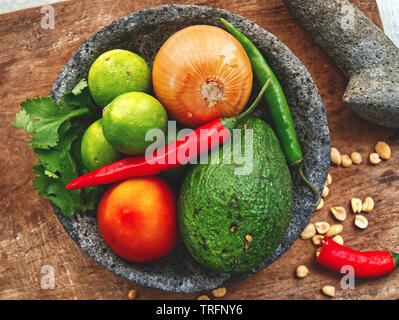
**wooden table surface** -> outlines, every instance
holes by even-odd
[[[39,8],[32,9],[0,15],[0,202],[0,299],[126,299],[130,289],[136,289],[138,293],[137,299],[194,299],[201,293],[185,294],[174,294],[143,287],[114,275],[87,256],[69,237],[55,216],[48,201],[38,196],[32,185],[33,174],[31,169],[37,159],[27,144],[31,138],[21,130],[10,126],[20,108],[19,103],[29,97],[47,95],[53,83],[64,64],[70,59],[74,52],[89,36],[114,20],[135,11],[167,3],[162,0],[142,0],[132,1],[112,0],[72,1],[54,4],[55,12],[55,30],[43,30],[40,26],[42,15]],[[350,213],[344,224],[343,237],[347,245],[360,250],[387,249],[399,251],[399,136],[398,131],[382,128],[356,117],[343,107],[341,100],[347,81],[310,37],[293,18],[281,0],[216,1],[206,0],[185,0],[178,3],[205,5],[224,9],[246,17],[275,34],[302,60],[312,75],[321,93],[328,115],[332,144],[345,153],[360,151],[365,160],[378,140],[384,140],[390,144],[393,154],[391,159],[373,167],[366,160],[361,164],[347,168],[331,167],[333,181],[324,209],[316,212],[312,220],[334,222],[328,209],[334,206],[345,206],[349,212],[350,197],[364,198],[369,195],[375,199],[375,209],[368,215],[369,227],[361,232],[352,225],[354,216]],[[228,287],[225,299],[325,299],[319,289],[328,284],[336,286],[336,299],[399,299],[399,272],[377,279],[357,279],[355,289],[340,289],[341,276],[315,264],[314,259],[315,249],[310,240],[298,240],[278,261],[249,279]],[[354,0],[355,4],[378,25],[382,26],[374,0]],[[55,268],[55,289],[41,289],[41,270],[46,264]],[[302,264],[308,265],[311,274],[301,281],[293,276],[296,266]]]

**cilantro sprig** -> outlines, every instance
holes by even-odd
[[[29,99],[21,103],[22,110],[16,114],[16,121],[11,124],[15,126],[21,128],[33,137],[29,144],[38,156],[39,164],[35,165],[33,169],[35,176],[33,183],[39,194],[53,202],[60,210],[63,215],[70,216],[77,212],[83,212],[95,209],[96,205],[100,198],[103,188],[90,188],[82,190],[66,190],[65,186],[84,172],[80,157],[80,144],[84,129],[99,116],[100,109],[93,103],[86,80],[82,79],[72,90],[65,93],[58,104],[48,97]]]

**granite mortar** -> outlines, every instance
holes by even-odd
[[[206,24],[222,27],[219,17],[231,22],[244,32],[260,49],[277,75],[287,96],[304,156],[304,172],[320,191],[326,179],[330,164],[330,138],[325,109],[321,98],[309,72],[294,54],[272,34],[247,19],[222,10],[202,6],[166,5],[137,12],[117,20],[95,34],[82,45],[60,73],[51,91],[51,98],[58,100],[66,90],[71,89],[83,77],[87,77],[90,66],[99,55],[108,50],[118,48],[130,50],[144,57],[150,66],[159,48],[170,35],[187,26],[198,24]],[[285,237],[273,255],[259,267],[246,273],[238,274],[214,273],[198,264],[190,255],[181,241],[172,252],[163,258],[151,262],[141,263],[130,262],[120,258],[111,251],[102,239],[97,227],[95,213],[89,214],[78,213],[71,217],[64,217],[54,205],[54,210],[59,220],[74,241],[93,259],[117,275],[142,285],[173,292],[192,292],[226,286],[246,278],[266,267],[279,258],[296,240],[313,215],[314,209],[312,205],[316,200],[314,193],[304,184],[296,172],[291,171],[295,190],[293,217]],[[267,118],[265,105],[261,105],[256,115]],[[258,92],[259,86],[255,85],[253,92]]]
[[[343,99],[344,105],[360,117],[382,126],[395,128],[399,127],[399,48],[369,19],[357,8],[346,0],[283,0],[290,10],[307,31],[311,34],[314,39],[325,51],[349,80]]]

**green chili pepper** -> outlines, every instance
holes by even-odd
[[[315,206],[319,205],[321,198],[318,190],[305,176],[302,169],[303,155],[297,138],[294,124],[290,110],[283,90],[277,78],[267,63],[259,49],[242,33],[232,24],[221,18],[222,23],[226,26],[228,32],[232,34],[241,44],[245,50],[250,60],[254,72],[258,82],[262,87],[271,75],[272,80],[267,90],[264,94],[264,98],[268,105],[272,121],[288,164],[297,168],[300,176],[305,182],[318,196],[318,200]]]

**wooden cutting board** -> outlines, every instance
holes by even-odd
[[[20,108],[19,103],[29,97],[47,95],[60,70],[78,48],[89,36],[114,20],[135,11],[167,3],[162,0],[141,0],[133,1],[111,0],[95,0],[91,1],[69,1],[53,5],[55,12],[55,30],[41,30],[40,23],[43,16],[38,8],[0,15],[0,200],[0,299],[127,299],[129,290],[135,288],[138,292],[137,299],[194,299],[201,293],[187,294],[173,294],[143,287],[120,278],[105,269],[90,258],[71,240],[54,215],[48,201],[38,196],[32,185],[32,167],[37,159],[27,144],[30,139],[24,132],[10,125]],[[360,250],[387,249],[399,251],[399,131],[386,129],[367,122],[353,115],[343,107],[341,100],[347,81],[310,37],[293,18],[281,0],[217,1],[205,0],[185,0],[178,3],[205,5],[225,9],[249,19],[272,32],[290,48],[304,63],[312,75],[321,93],[328,115],[332,144],[344,153],[361,152],[365,160],[362,164],[344,168],[334,167],[330,170],[333,180],[324,209],[316,212],[312,220],[334,222],[328,209],[334,206],[344,206],[350,214],[344,223],[343,237],[347,245]],[[314,259],[315,249],[310,240],[299,240],[275,263],[248,279],[229,287],[225,299],[326,299],[319,290],[327,284],[336,286],[336,299],[399,299],[399,272],[377,279],[356,279],[356,289],[340,289],[341,276],[315,264]],[[368,215],[369,227],[362,231],[355,229],[349,207],[351,197],[364,198],[371,195],[375,201],[375,209]],[[366,159],[378,140],[384,140],[390,144],[393,154],[392,158],[376,166],[369,164]],[[354,0],[355,4],[380,27],[381,23],[375,0]],[[55,289],[45,290],[41,288],[42,266],[54,266]],[[294,274],[296,265],[307,264],[311,274],[303,280],[295,279]]]

